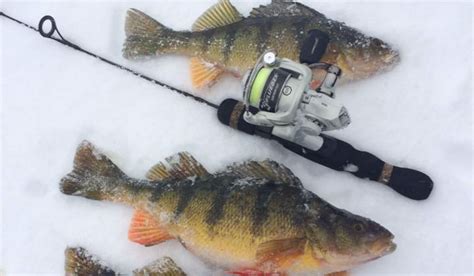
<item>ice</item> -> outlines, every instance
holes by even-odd
[[[147,248],[127,241],[127,232],[133,210],[124,206],[67,196],[59,192],[59,179],[71,171],[75,148],[84,138],[92,142],[131,177],[143,177],[150,167],[166,157],[181,151],[190,151],[211,173],[228,165],[250,159],[273,159],[286,165],[300,178],[306,187],[334,205],[375,220],[393,232],[398,248],[394,253],[353,270],[351,275],[472,275],[473,176],[472,171],[472,2],[446,2],[402,1],[396,2],[302,1],[332,18],[345,22],[396,46],[401,52],[401,63],[391,72],[340,87],[336,98],[347,107],[352,119],[350,127],[332,134],[393,163],[422,170],[430,175],[436,184],[429,200],[418,202],[407,199],[381,184],[358,179],[347,173],[336,172],[305,160],[266,140],[239,133],[219,123],[214,110],[59,44],[6,19],[0,17],[1,49],[1,136],[2,142],[0,271],[10,274],[63,274],[64,250],[67,246],[83,246],[120,271],[131,271],[163,256],[170,256],[190,275],[210,275],[216,271],[195,257],[175,240]],[[172,29],[189,29],[196,18],[216,1],[211,0],[189,1],[44,1],[23,1],[1,2],[1,11],[35,26],[44,14],[53,15],[63,36],[85,48],[165,82],[186,90],[191,90],[188,58],[169,56],[141,62],[122,59],[121,48],[124,38],[123,28],[126,8],[141,9]],[[241,98],[240,81],[228,76],[209,89],[199,92],[201,96],[218,103],[228,97]],[[269,1],[255,0],[236,3],[237,8],[245,15],[254,7]]]

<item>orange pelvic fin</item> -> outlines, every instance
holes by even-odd
[[[190,62],[191,73],[192,83],[194,87],[200,89],[200,88],[209,87],[213,85],[222,74],[224,70],[215,65],[206,62],[199,58],[193,57]]]
[[[158,222],[147,212],[142,210],[136,210],[132,219],[128,234],[129,240],[146,246],[150,246],[158,244],[167,240],[173,239],[164,228],[160,226]]]
[[[342,271],[338,272],[335,272],[327,274],[324,275],[326,276],[349,276],[349,273],[346,271]]]
[[[239,269],[241,270],[233,271],[228,271],[225,273],[231,275],[246,276],[285,276],[288,274],[281,272],[263,272],[259,270],[253,269]]]

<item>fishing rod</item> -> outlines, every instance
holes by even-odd
[[[319,63],[308,66],[278,58],[272,53],[265,53],[246,77],[244,92],[244,103],[234,99],[226,99],[219,105],[126,67],[87,50],[65,39],[60,32],[53,17],[49,15],[42,17],[37,28],[0,12],[1,16],[39,33],[43,37],[48,38],[136,76],[216,109],[218,118],[221,123],[248,134],[259,136],[276,141],[289,150],[307,159],[335,170],[349,172],[357,177],[382,183],[407,197],[416,200],[428,199],[433,187],[433,181],[425,174],[416,170],[396,166],[385,162],[371,153],[358,150],[346,142],[321,133],[323,131],[342,128],[348,125],[350,120],[345,108],[334,101],[334,88],[340,72],[337,67]],[[308,37],[302,48],[300,62],[310,64],[319,60],[327,46],[328,36],[315,30]],[[308,88],[308,71],[311,66],[326,70],[326,78],[316,92]],[[297,128],[292,120],[301,112],[305,113]],[[50,22],[51,28],[45,31],[45,22]]]
[[[43,16],[39,22],[38,28],[32,26],[8,15],[3,12],[0,12],[0,16],[2,16],[28,28],[39,33],[43,37],[51,39],[66,46],[83,53],[98,59],[103,62],[122,70],[126,71],[138,77],[160,86],[168,89],[187,97],[193,98],[194,100],[212,107],[217,109],[219,105],[217,105],[197,96],[162,82],[124,66],[114,62],[108,59],[84,49],[78,45],[71,42],[65,39],[60,32],[53,17],[49,15]],[[51,28],[49,31],[45,31],[45,26],[46,21],[51,24]],[[52,36],[56,33],[60,37],[58,38]]]

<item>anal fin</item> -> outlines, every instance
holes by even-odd
[[[167,240],[173,239],[164,228],[160,226],[158,222],[147,212],[142,210],[136,210],[132,219],[128,234],[129,240],[146,246],[150,246],[158,244]]]
[[[215,65],[210,64],[199,58],[193,57],[190,62],[191,75],[192,81],[193,86],[198,89],[206,87],[212,86],[222,74],[224,70]]]

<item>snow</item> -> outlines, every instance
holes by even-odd
[[[146,248],[127,240],[128,225],[133,212],[129,207],[64,195],[59,192],[59,180],[72,169],[72,159],[77,145],[86,138],[107,154],[116,164],[132,177],[143,177],[150,166],[179,151],[189,151],[210,171],[221,169],[233,162],[270,158],[287,165],[302,181],[306,187],[334,205],[379,222],[394,233],[398,249],[392,254],[354,269],[352,275],[472,275],[473,250],[472,127],[472,2],[391,2],[302,1],[328,16],[394,44],[401,51],[402,61],[392,72],[341,87],[337,90],[338,100],[346,105],[352,119],[350,127],[332,134],[398,165],[412,167],[428,173],[435,180],[435,188],[429,200],[419,202],[410,200],[379,184],[358,179],[349,174],[336,172],[305,160],[266,140],[239,133],[218,123],[214,110],[63,46],[4,18],[0,18],[1,48],[1,136],[2,142],[0,270],[9,274],[63,274],[65,246],[82,246],[103,259],[117,271],[129,272],[163,256],[170,256],[190,275],[209,275],[217,272],[186,251],[176,240]],[[140,63],[124,60],[121,56],[125,10],[132,7],[145,11],[169,27],[185,30],[213,1],[83,1],[67,2],[42,0],[33,2],[1,2],[1,11],[35,25],[43,14],[53,14],[63,36],[85,48],[183,89],[191,90],[187,57],[168,56]],[[229,77],[199,94],[215,102],[231,97],[240,98],[240,81]],[[236,3],[237,8],[246,14],[254,7],[267,1],[254,0]]]

